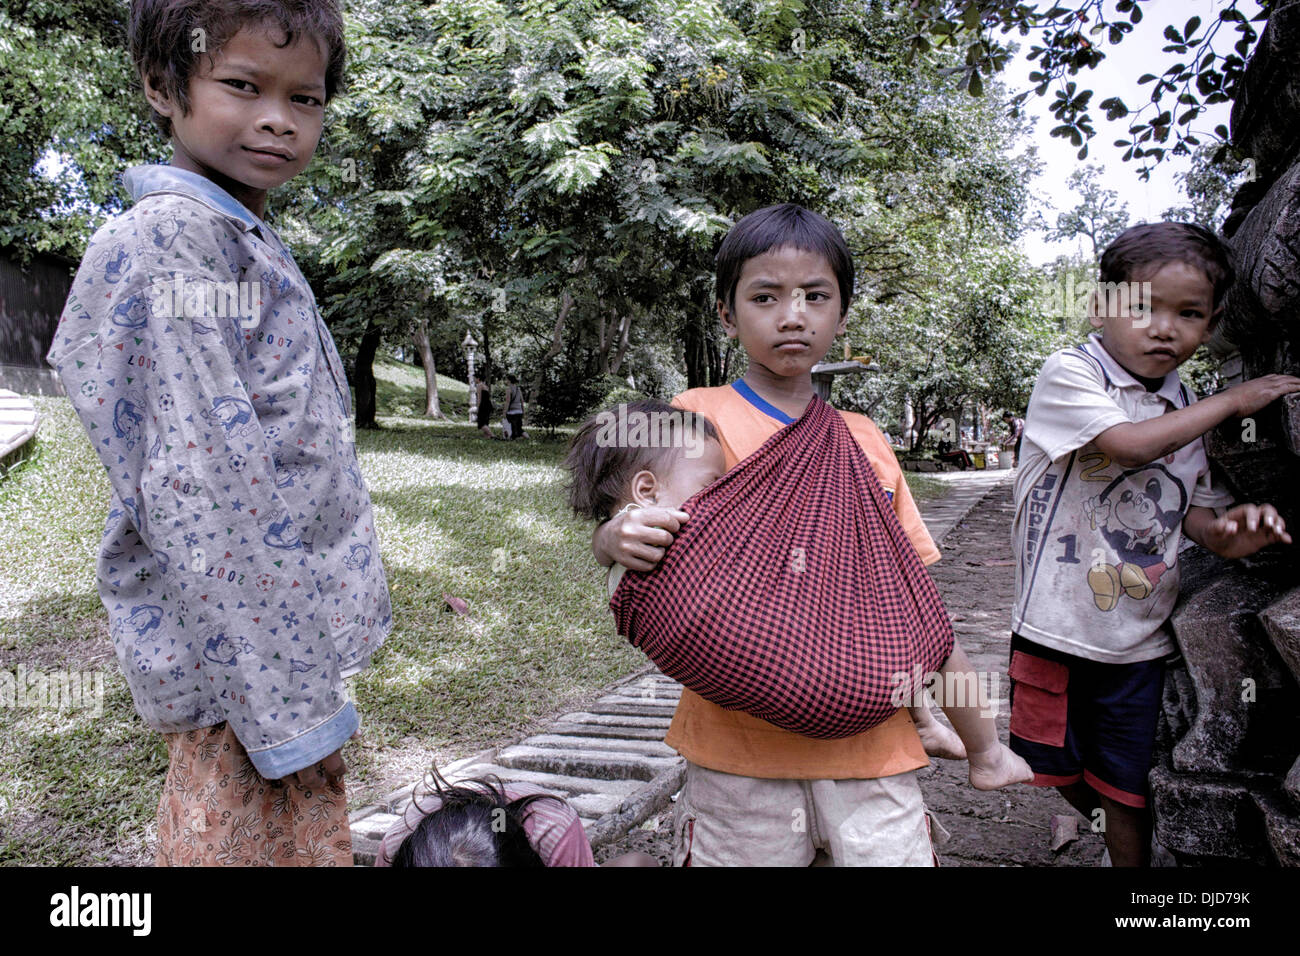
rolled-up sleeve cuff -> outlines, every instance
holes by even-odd
[[[312,765],[338,750],[359,728],[359,716],[353,703],[349,701],[341,710],[321,724],[288,741],[268,748],[248,751],[249,758],[259,773],[268,780],[280,779]]]

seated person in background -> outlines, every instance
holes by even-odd
[[[967,451],[956,447],[949,441],[940,441],[937,446],[939,461],[955,464],[961,471],[974,466],[974,462]]]

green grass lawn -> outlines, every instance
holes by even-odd
[[[376,364],[381,430],[357,432],[359,459],[372,497],[396,624],[386,644],[352,686],[363,720],[363,738],[347,745],[349,804],[359,807],[418,778],[431,762],[445,763],[526,732],[646,661],[616,635],[604,596],[603,574],[590,555],[590,526],[566,514],[562,498],[565,430],[549,441],[539,429],[524,442],[488,442],[468,424],[466,384],[439,377],[440,398],[449,422],[414,417],[424,404],[423,371],[387,361]],[[95,555],[111,492],[103,470],[66,398],[33,398],[43,421],[33,448],[0,482],[0,671],[98,671],[105,687],[102,712],[16,708],[4,712],[0,726],[0,864],[148,864],[154,816],[167,763],[163,740],[137,717],[115,658],[94,578]],[[918,499],[942,492],[941,484],[906,476]],[[463,617],[444,610],[444,592],[466,600],[471,612]]]

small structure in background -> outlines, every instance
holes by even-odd
[[[465,338],[461,344],[466,349],[468,370],[467,379],[469,386],[469,420],[472,424],[476,421],[478,400],[478,391],[475,385],[475,351],[477,344],[468,329]]]
[[[831,388],[835,375],[860,374],[866,372],[880,372],[880,366],[867,355],[851,357],[849,344],[845,343],[843,361],[830,363],[822,362],[812,367],[811,372],[813,386],[819,396],[826,402],[830,402]]]
[[[0,252],[0,387],[27,394],[63,395],[62,385],[45,359],[54,337],[77,263],[64,257],[43,253],[35,253],[27,263],[20,263],[8,251]]]
[[[0,389],[0,476],[1,478],[18,458],[23,448],[35,435],[39,426],[39,416],[30,400],[7,389]]]

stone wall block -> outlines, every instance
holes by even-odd
[[[1173,773],[1166,767],[1157,767],[1150,775],[1150,790],[1157,841],[1176,855],[1180,863],[1219,863],[1232,862],[1268,865],[1273,857],[1260,813],[1245,780]]]
[[[1300,866],[1300,814],[1272,789],[1255,792],[1252,797],[1261,816],[1268,845],[1278,865],[1290,867]]]
[[[1184,594],[1170,621],[1195,693],[1196,709],[1190,727],[1173,748],[1172,767],[1181,772],[1223,773],[1238,770],[1274,770],[1281,774],[1296,756],[1284,740],[1289,727],[1300,732],[1300,696],[1273,651],[1255,615],[1279,597],[1283,590],[1268,567],[1248,568],[1196,548],[1182,552]]]
[[[1281,400],[1281,430],[1286,448],[1294,455],[1300,455],[1300,394],[1285,395]]]

